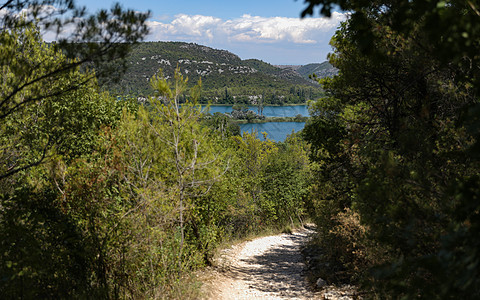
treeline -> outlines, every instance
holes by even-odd
[[[249,109],[248,106],[236,104],[237,105],[233,105],[231,113],[223,113],[217,112],[212,115],[210,114],[206,114],[203,120],[212,126],[219,126],[215,124],[221,123],[223,128],[231,134],[236,135],[240,135],[240,126],[237,124],[257,123],[276,122],[306,122],[309,117],[304,117],[303,115],[299,114],[293,117],[267,117],[262,114],[263,110],[263,107],[258,107],[258,114],[254,111]]]
[[[136,101],[118,100],[100,91],[92,72],[83,72],[77,67],[65,72],[56,72],[54,81],[51,72],[70,62],[61,52],[42,43],[37,28],[24,25],[2,33],[3,38],[9,37],[9,42],[0,46],[2,55],[10,55],[9,64],[2,64],[1,100],[16,109],[2,111],[0,127],[0,295],[6,299],[125,298],[194,298],[199,296],[189,283],[193,271],[210,263],[213,254],[219,243],[271,228],[281,228],[304,219],[303,199],[306,195],[309,172],[306,143],[292,135],[283,143],[261,141],[253,134],[238,135],[221,116],[206,118],[196,106],[201,87],[187,88],[186,79],[177,71],[170,82],[157,75],[151,81],[153,93],[144,105],[138,105]],[[16,94],[12,82],[21,86],[32,78],[42,78],[25,86]],[[27,66],[38,66],[30,77],[20,76]],[[183,105],[179,105],[180,95],[186,95]]]
[[[452,1],[398,1],[394,4],[383,1],[373,1],[366,4],[356,1],[333,1],[353,14],[339,29],[331,41],[334,51],[329,57],[331,63],[340,70],[338,76],[321,81],[328,96],[315,103],[303,134],[313,147],[310,156],[315,179],[308,206],[318,226],[319,234],[317,241],[323,262],[319,276],[330,282],[354,282],[361,286],[363,297],[375,299],[480,299],[480,224],[479,97],[480,78],[478,2]],[[305,13],[311,13],[318,3],[331,5],[331,1],[306,1],[311,4]],[[328,14],[328,6],[323,6],[322,13]]]
[[[242,85],[238,86],[232,85],[232,86],[215,89],[205,90],[201,94],[200,103],[226,104],[237,104],[256,105],[260,104],[267,105],[279,105],[298,104],[305,103],[310,100],[314,100],[322,97],[324,94],[322,90],[318,88],[310,86],[292,85],[283,85],[273,86],[270,84],[264,87],[258,86],[252,87]]]

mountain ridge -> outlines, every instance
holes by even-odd
[[[166,79],[173,78],[174,69],[178,68],[183,75],[189,78],[189,87],[193,86],[201,77],[202,80],[202,94],[201,101],[223,104],[234,103],[256,104],[260,102],[267,104],[303,103],[311,99],[315,99],[324,95],[319,83],[314,82],[295,70],[287,68],[280,68],[257,59],[247,59],[243,60],[237,55],[226,50],[216,49],[194,43],[176,42],[144,42],[136,45],[126,59],[128,68],[126,72],[117,83],[108,83],[105,88],[115,94],[141,96],[149,95],[153,92],[149,84],[149,79],[161,70]]]
[[[321,79],[326,77],[330,77],[334,76],[338,74],[338,70],[334,67],[327,61],[320,63],[311,63],[304,65],[276,65],[276,67],[284,69],[289,69],[294,71],[305,79],[310,80],[311,75],[315,74],[318,79]]]

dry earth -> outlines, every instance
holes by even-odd
[[[217,261],[217,268],[207,271],[202,277],[204,283],[203,290],[206,299],[325,299],[321,296],[314,294],[309,288],[303,275],[304,271],[303,259],[300,250],[301,245],[305,243],[313,232],[308,229],[303,229],[292,234],[284,234],[259,238],[239,244],[225,250]]]

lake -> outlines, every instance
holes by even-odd
[[[288,135],[292,133],[292,130],[297,132],[303,129],[305,125],[305,122],[269,122],[265,123],[255,123],[241,124],[240,127],[242,134],[245,132],[252,132],[256,130],[259,139],[264,140],[262,132],[266,132],[269,139],[276,141],[284,141]]]
[[[263,111],[263,115],[267,117],[294,117],[299,114],[303,116],[309,116],[308,109],[307,105],[296,105],[294,106],[265,106]],[[225,113],[231,113],[232,109],[232,106],[213,106],[212,104],[209,111],[212,115],[216,112]],[[258,108],[255,106],[249,106],[249,109],[257,113],[258,113]]]
[[[305,125],[305,122],[269,122],[265,123],[255,123],[241,124],[240,127],[241,132],[251,132],[256,130],[260,139],[264,140],[262,132],[266,132],[269,139],[276,141],[283,141],[286,139],[287,135],[292,133],[292,130],[296,132],[303,129]],[[299,114],[303,116],[309,116],[307,105],[297,105],[295,106],[265,106],[263,112],[266,117],[293,117]],[[230,113],[232,110],[232,106],[211,106],[209,112],[212,114],[216,112],[225,113]],[[250,106],[249,109],[255,112],[259,112],[256,106]]]

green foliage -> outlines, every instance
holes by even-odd
[[[38,65],[35,76],[40,76],[68,61],[62,54],[40,42],[38,32],[32,25],[11,33],[15,44],[3,45],[9,49],[23,49],[16,53],[11,65],[2,67],[2,72],[8,80],[4,81],[6,95],[14,95],[6,105],[17,103],[1,118],[0,137],[2,144],[0,151],[1,171],[0,234],[3,238],[0,246],[2,255],[0,267],[3,275],[0,285],[1,294],[9,298],[21,297],[34,298],[40,297],[53,298],[92,296],[100,296],[106,294],[106,285],[102,279],[105,265],[97,260],[99,245],[92,237],[91,231],[84,231],[83,223],[89,218],[77,219],[77,214],[90,207],[94,210],[89,216],[95,216],[101,212],[88,205],[76,207],[74,215],[66,204],[68,183],[66,175],[67,165],[87,154],[91,154],[97,146],[97,137],[101,127],[114,125],[118,120],[116,103],[106,95],[99,93],[95,81],[89,81],[92,75],[75,69],[60,76],[54,81],[41,81],[23,88],[21,92],[11,93],[12,89],[29,81],[20,64]],[[83,82],[84,90],[70,89],[72,82]],[[64,91],[44,98],[42,91]],[[32,103],[21,102],[30,97]],[[92,284],[92,275],[99,280]],[[95,203],[95,199],[87,198]]]
[[[88,243],[84,240],[85,238],[72,221],[55,203],[56,197],[54,190],[35,191],[32,187],[27,186],[19,189],[14,193],[8,194],[2,193],[1,201],[2,205],[0,227],[1,240],[0,247],[2,251],[0,269],[2,276],[0,284],[0,291],[4,297],[11,298],[21,297],[28,298],[48,298],[71,297],[93,295],[97,292],[89,285],[89,279],[92,262],[88,257]]]
[[[264,197],[268,208],[267,212],[269,215],[266,219],[275,220],[277,225],[286,225],[289,221],[293,223],[292,218],[297,218],[301,223],[304,212],[303,203],[307,193],[308,179],[310,174],[308,168],[306,167],[308,163],[307,148],[304,142],[300,140],[298,136],[294,135],[290,135],[285,142],[281,144],[276,155],[269,155],[267,164],[262,175],[262,187],[265,192]]]
[[[241,182],[238,186],[238,193],[247,200],[246,208],[253,209],[254,216],[260,217],[257,226],[281,226],[292,222],[292,218],[302,221],[303,215],[303,198],[306,192],[308,174],[306,153],[307,148],[303,141],[293,135],[281,144],[275,144],[271,140],[261,141],[257,138],[256,133],[244,133],[243,138],[235,137],[238,147],[235,151],[238,157],[236,162],[240,172],[234,175],[241,178]]]
[[[232,111],[230,114],[233,119],[238,120],[245,120],[250,123],[254,120],[264,120],[266,116],[260,115],[259,115],[253,111],[248,109],[248,106],[244,104],[241,105],[237,104],[232,106]]]
[[[82,86],[87,80],[72,82],[60,89],[51,83],[59,79],[64,75],[75,71],[78,66],[94,66],[98,76],[112,75],[111,62],[125,57],[132,43],[139,41],[149,32],[146,23],[149,13],[141,13],[130,10],[123,10],[119,4],[114,5],[110,11],[102,10],[93,15],[87,15],[85,7],[78,7],[74,1],[68,0],[42,0],[26,1],[5,1],[0,7],[3,12],[0,18],[0,43],[2,47],[2,54],[0,58],[0,67],[9,69],[13,76],[4,77],[0,105],[0,119],[25,106],[31,105],[36,101],[46,98],[55,97]],[[70,59],[57,61],[52,57],[41,59],[37,56],[35,61],[22,48],[31,46],[32,37],[21,33],[35,26],[59,35],[68,26],[71,33],[63,36],[57,36],[57,42],[49,45]],[[124,69],[124,62],[116,61],[117,68]],[[47,9],[53,6],[57,9]],[[35,35],[39,38],[38,31]],[[45,86],[50,88],[41,89]]]
[[[3,33],[2,55],[9,56],[11,64],[1,64],[3,77],[1,93],[3,114],[0,120],[0,281],[0,294],[6,298],[135,298],[199,298],[198,294],[189,283],[193,271],[210,263],[217,246],[232,237],[239,237],[274,227],[280,228],[304,217],[303,200],[307,191],[309,171],[306,161],[308,146],[295,134],[282,143],[262,141],[247,133],[242,139],[237,125],[224,115],[204,116],[198,103],[201,93],[201,81],[192,88],[178,68],[170,82],[159,73],[151,78],[152,94],[144,105],[138,106],[136,99],[114,99],[107,93],[101,93],[93,72],[77,67],[51,75],[54,70],[74,62],[53,46],[42,43],[38,32],[33,25],[26,26]]]
[[[317,4],[322,4],[322,13],[329,14],[333,3],[353,11],[350,19],[343,24],[331,41],[335,49],[328,59],[339,71],[339,76],[322,81],[329,97],[313,105],[313,118],[308,122],[304,133],[307,140],[312,143],[312,166],[318,180],[312,188],[308,205],[323,235],[322,242],[330,259],[337,262],[333,268],[346,280],[356,279],[364,283],[372,298],[386,299],[409,298],[439,299],[458,298],[474,299],[478,297],[478,257],[478,250],[465,245],[478,245],[478,236],[471,231],[478,227],[477,179],[479,162],[473,150],[477,144],[478,135],[475,109],[478,105],[477,87],[478,75],[478,43],[474,42],[478,35],[476,21],[478,17],[476,4],[453,1],[401,1],[392,7],[381,1],[372,2],[367,6],[362,1],[306,1],[311,4],[304,13],[310,13]]]
[[[240,136],[240,126],[231,118],[225,114],[217,112],[212,115],[206,115],[203,120],[205,125],[220,133],[222,137],[231,136]]]

